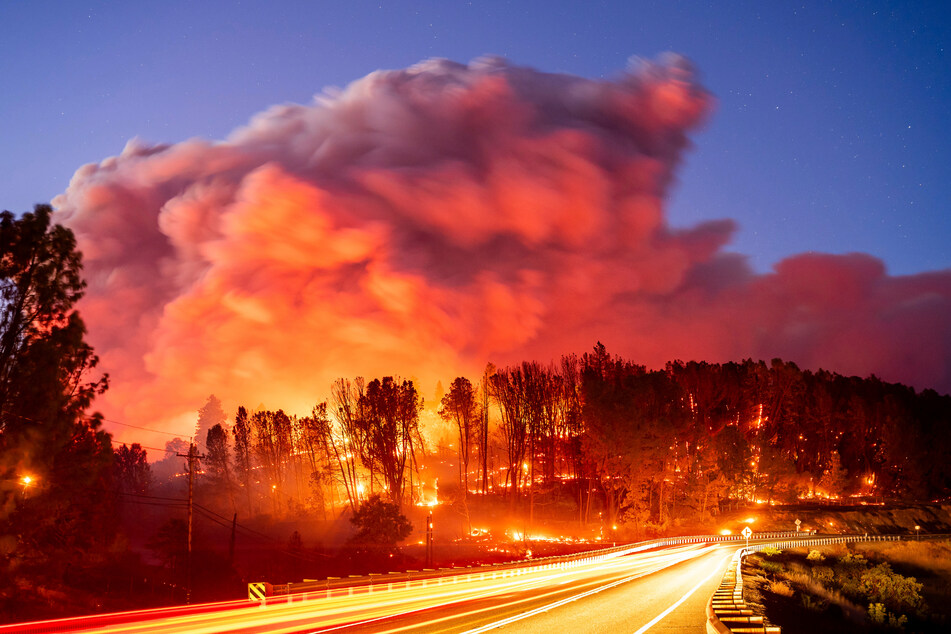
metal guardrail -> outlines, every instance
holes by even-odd
[[[415,570],[385,573],[373,573],[363,576],[336,577],[283,584],[263,584],[266,596],[260,597],[261,582],[249,584],[249,600],[254,602],[306,600],[382,592],[405,588],[450,584],[475,580],[498,579],[525,574],[531,572],[571,567],[604,559],[661,547],[699,543],[742,542],[746,539],[741,535],[694,535],[650,540],[567,555],[474,566]],[[756,539],[797,539],[807,537],[807,533],[790,532],[758,533]]]
[[[707,604],[707,633],[712,634],[780,634],[780,627],[766,624],[762,616],[754,616],[745,601],[741,566],[743,558],[749,554],[769,548],[783,549],[806,546],[818,546],[845,543],[885,541],[896,541],[914,539],[914,536],[902,535],[874,535],[870,536],[866,534],[835,537],[807,537],[802,539],[772,542],[739,549],[734,555],[717,589]],[[756,536],[757,540],[771,538]]]

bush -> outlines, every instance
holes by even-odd
[[[893,571],[888,563],[882,563],[865,572],[861,577],[861,589],[873,604],[881,603],[896,613],[911,612],[920,612],[923,605],[922,598],[920,594],[923,584],[918,583],[914,577],[905,577]]]
[[[804,608],[811,611],[820,612],[824,611],[828,606],[828,602],[822,600],[812,596],[804,591],[801,595],[801,602]]]
[[[779,581],[771,581],[769,585],[770,592],[785,597],[791,597],[794,595],[794,591],[787,582]]]
[[[851,552],[848,552],[839,559],[840,563],[847,566],[858,566],[865,567],[868,563],[864,556],[860,554]]]
[[[815,580],[824,585],[831,585],[834,578],[834,573],[832,568],[828,566],[816,566],[811,569],[811,575]]]
[[[825,557],[820,551],[816,550],[810,550],[807,556],[807,560],[813,562],[819,562],[824,561]]]
[[[776,562],[766,561],[764,560],[759,562],[759,567],[763,570],[770,573],[774,573],[774,574],[783,572],[785,568],[783,564]]]
[[[768,546],[759,551],[762,555],[770,557],[779,555],[782,551],[772,546]]]
[[[885,606],[881,603],[870,603],[868,610],[868,617],[871,622],[877,625],[884,626],[894,629],[903,629],[909,619],[904,615],[896,615],[887,611]]]

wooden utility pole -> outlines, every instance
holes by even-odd
[[[427,563],[431,568],[433,565],[433,537],[434,539],[433,530],[433,515],[431,511],[427,518]]]
[[[187,517],[187,544],[186,567],[186,604],[190,604],[192,591],[192,551],[193,517],[194,477],[196,464],[198,460],[205,457],[198,454],[194,442],[190,443],[188,454],[177,454],[177,456],[187,458],[188,490]]]
[[[231,530],[231,534],[229,550],[229,564],[233,566],[234,561],[234,557],[236,537],[236,524],[237,514],[235,511],[233,518]]]

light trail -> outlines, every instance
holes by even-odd
[[[653,573],[663,569],[706,554],[719,547],[695,544],[640,556],[636,561],[613,553],[609,560],[587,565],[584,569],[548,574],[537,575],[523,583],[513,584],[508,587],[491,589],[483,594],[466,597],[465,603],[507,592],[535,590],[575,582],[574,586],[569,589],[561,588],[527,596],[494,602],[490,605],[474,609],[461,611],[457,609],[453,614],[380,631],[380,634],[391,634],[433,626],[452,621],[464,621],[485,613],[512,609],[527,603],[547,602],[540,607],[472,630],[468,630],[468,634],[486,631],[542,613]],[[366,626],[381,619],[376,618],[318,631],[327,632],[350,627]],[[616,577],[618,573],[629,573],[632,566],[639,569],[633,574],[625,574],[620,579],[605,580],[605,576]],[[576,593],[556,600],[570,590]],[[594,575],[598,577],[584,581],[583,579]]]
[[[642,634],[655,625],[683,603],[701,587],[705,584],[715,575],[720,572],[722,567],[731,557],[728,555],[717,563],[713,568],[708,576],[706,577],[674,603],[646,624],[633,633],[636,634]]]
[[[367,586],[339,589],[347,594],[328,597],[328,591],[310,592],[273,599],[274,603],[259,605],[238,601],[42,622],[0,627],[0,634],[56,632],[97,632],[103,634],[213,634],[221,632],[288,634],[294,632],[326,632],[373,626],[375,631],[394,633],[444,624],[473,632],[481,632],[533,616],[582,599],[686,561],[708,554],[721,546],[698,543],[650,551],[641,546],[601,555],[589,560],[541,564],[531,567],[476,572],[395,583],[385,590]],[[489,624],[473,623],[499,611],[520,613]],[[451,614],[433,614],[427,620],[425,610],[451,608]],[[384,619],[413,617],[417,621],[409,624],[405,621],[383,624]]]

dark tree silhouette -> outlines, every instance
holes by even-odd
[[[114,480],[118,489],[126,493],[138,495],[146,495],[150,491],[152,475],[145,450],[137,442],[130,445],[122,445],[115,451],[114,466]]]
[[[423,403],[412,381],[389,377],[369,382],[365,395],[361,398],[360,409],[363,415],[359,422],[363,439],[364,462],[382,477],[389,499],[400,509],[403,503],[405,478],[408,466],[412,466],[415,452],[422,444],[418,423]]]
[[[204,461],[206,473],[212,488],[220,495],[226,496],[230,500],[232,512],[236,512],[234,490],[234,481],[229,456],[229,450],[228,435],[221,424],[216,424],[206,433],[206,453]]]
[[[254,465],[253,457],[251,427],[249,421],[247,411],[244,407],[240,405],[235,416],[235,423],[232,431],[234,438],[234,461],[237,473],[245,492],[249,515],[253,514],[252,495],[252,469]]]
[[[464,377],[458,377],[452,382],[449,392],[442,397],[439,412],[440,416],[445,420],[455,425],[458,436],[458,444],[459,484],[463,487],[464,495],[468,490],[468,481],[469,463],[471,454],[470,445],[477,433],[477,427],[481,414],[471,382]]]
[[[397,544],[405,539],[412,531],[412,525],[409,521],[400,511],[399,506],[392,502],[387,501],[375,494],[369,497],[357,510],[349,520],[359,530],[350,538],[349,543],[359,549],[377,553],[389,554],[395,551]]]
[[[17,596],[17,580],[31,575],[61,580],[63,570],[77,561],[78,554],[108,542],[115,533],[113,500],[107,493],[112,487],[112,453],[110,437],[100,429],[101,418],[83,415],[95,396],[106,390],[107,378],[88,379],[98,360],[84,339],[85,327],[73,305],[82,296],[81,259],[72,232],[51,222],[52,210],[49,205],[37,205],[34,211],[19,218],[7,211],[0,213],[0,542],[7,544],[0,556],[0,597]]]

